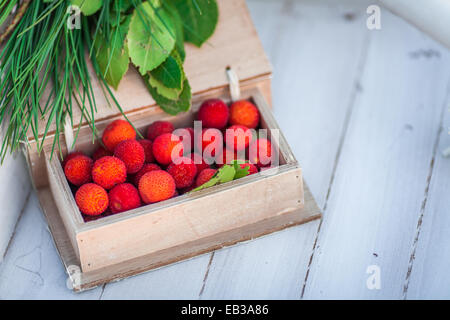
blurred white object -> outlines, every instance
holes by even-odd
[[[380,0],[380,2],[393,12],[416,26],[433,37],[435,39],[450,48],[450,0]]]

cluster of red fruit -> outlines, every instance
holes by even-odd
[[[90,157],[81,152],[74,152],[68,155],[62,164],[67,179],[76,188],[75,199],[80,211],[85,215],[85,219],[113,214],[133,209],[145,204],[155,203],[189,191],[209,181],[220,167],[234,160],[243,160],[240,168],[248,168],[249,174],[257,173],[260,168],[271,163],[262,163],[261,156],[270,158],[272,154],[271,144],[267,139],[257,138],[253,130],[259,126],[260,116],[258,109],[250,102],[245,100],[237,101],[229,107],[221,100],[213,99],[203,102],[196,117],[204,128],[199,135],[194,137],[194,128],[175,129],[171,123],[166,121],[156,121],[149,126],[146,133],[147,139],[136,140],[136,131],[126,120],[115,120],[107,126],[103,133],[101,146]],[[253,159],[248,159],[249,154],[253,155]],[[226,129],[224,137],[221,132]]]

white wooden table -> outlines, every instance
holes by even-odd
[[[369,31],[366,27],[366,9],[371,1],[351,0],[262,1],[250,0],[249,4],[254,21],[274,67],[273,92],[275,114],[304,170],[305,178],[324,213],[323,219],[267,236],[249,243],[222,250],[76,295],[66,288],[66,276],[53,244],[34,192],[29,195],[0,268],[0,298],[57,298],[61,299],[168,298],[210,299],[231,298],[284,298],[293,299],[338,298],[379,299],[450,298],[450,158],[444,158],[441,151],[450,145],[450,100],[450,56],[449,51],[402,20],[382,9],[381,30]],[[368,286],[366,281],[375,279],[379,272],[380,283],[374,282]]]

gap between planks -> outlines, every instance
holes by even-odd
[[[366,64],[370,44],[371,34],[369,31],[365,37],[365,38],[357,70],[355,77],[353,89],[350,98],[346,113],[342,130],[339,141],[338,149],[337,149],[332,171],[326,196],[323,207],[322,214],[317,230],[312,250],[304,280],[301,288],[300,299],[303,299],[310,272],[311,265],[312,265],[317,247],[318,240],[321,233],[321,228],[323,220],[326,216],[326,212],[329,198],[334,184],[335,174],[339,163],[344,142],[347,136],[350,120],[352,116],[357,96],[361,89],[361,80]]]
[[[410,278],[414,264],[416,251],[420,236],[423,218],[426,210],[429,191],[431,181],[434,171],[435,161],[438,150],[438,146],[440,141],[441,134],[443,130],[443,124],[445,112],[447,110],[447,106],[450,96],[450,78],[447,85],[447,92],[445,96],[442,104],[442,108],[440,118],[440,122],[436,134],[435,142],[434,143],[432,156],[429,167],[429,172],[426,180],[426,184],[424,192],[424,196],[422,202],[420,210],[416,228],[416,232],[411,249],[411,252],[405,279],[403,290],[403,299],[406,300],[407,298],[409,283]]]

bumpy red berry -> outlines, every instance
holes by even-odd
[[[229,123],[232,125],[242,125],[247,127],[251,129],[254,129],[258,127],[260,120],[260,115],[259,111],[255,105],[249,101],[245,100],[241,100],[233,103],[230,107],[230,116]]]
[[[64,168],[64,172],[67,179],[75,186],[79,186],[86,183],[91,181],[91,172],[93,164],[93,160],[85,155],[76,155],[76,156],[67,161]]]
[[[116,186],[110,190],[108,194],[109,198],[109,206],[112,213],[118,213],[126,211],[137,208],[141,205],[141,201],[138,190],[131,184],[127,183],[123,183]]]
[[[246,126],[240,125],[233,125],[226,129],[225,138],[226,147],[232,150],[239,151],[246,149],[252,141],[253,137],[251,129],[247,128]]]
[[[185,157],[180,157],[168,166],[167,171],[170,175],[171,174],[175,181],[176,187],[180,189],[188,187],[192,185],[194,181],[195,177],[197,173],[197,168],[192,159]]]
[[[106,156],[96,161],[93,166],[92,171],[92,177],[94,182],[99,185],[106,189],[110,189],[116,185],[125,182],[127,175],[126,171],[126,167],[123,161],[116,157],[110,156]]]
[[[140,180],[138,189],[142,199],[145,204],[153,203],[165,200],[170,198],[174,196],[176,189],[175,182],[173,178],[170,174],[165,171],[161,170],[156,170],[145,173]]]
[[[102,139],[103,143],[108,150],[113,151],[119,142],[126,140],[135,139],[136,137],[136,133],[134,129],[129,122],[120,119],[112,122],[106,127],[103,133]]]
[[[173,124],[167,121],[155,121],[148,127],[147,132],[147,139],[151,140],[152,141],[156,139],[159,136],[166,133],[171,133],[175,130]]]
[[[158,163],[162,165],[169,165],[174,159],[183,155],[183,145],[179,137],[171,133],[166,133],[157,137],[153,142],[152,150],[155,158]]]
[[[127,173],[133,174],[139,171],[142,167],[145,161],[145,152],[143,147],[138,141],[134,140],[126,140],[119,143],[116,147],[114,151],[114,156],[120,159],[124,162],[127,169]]]
[[[202,170],[198,175],[196,179],[195,186],[198,187],[209,181],[214,175],[217,171],[218,170],[206,168],[208,169],[206,169]]]
[[[210,99],[203,102],[198,112],[197,117],[198,120],[202,121],[203,127],[207,128],[211,128],[224,129],[228,123],[229,115],[229,109],[227,105],[223,101],[219,99]]]
[[[77,191],[75,195],[75,200],[77,205],[82,213],[86,215],[92,216],[96,216],[101,214],[107,210],[108,206],[108,195],[105,189],[93,183],[88,183],[81,186]]]
[[[153,154],[152,147],[152,143],[150,140],[146,139],[143,139],[138,141],[144,149],[145,157],[145,163],[151,163],[155,161]]]
[[[140,179],[145,173],[156,170],[161,170],[160,166],[154,163],[146,163],[142,168],[142,169],[135,174],[133,178],[133,181],[136,186],[140,185],[139,184]]]

